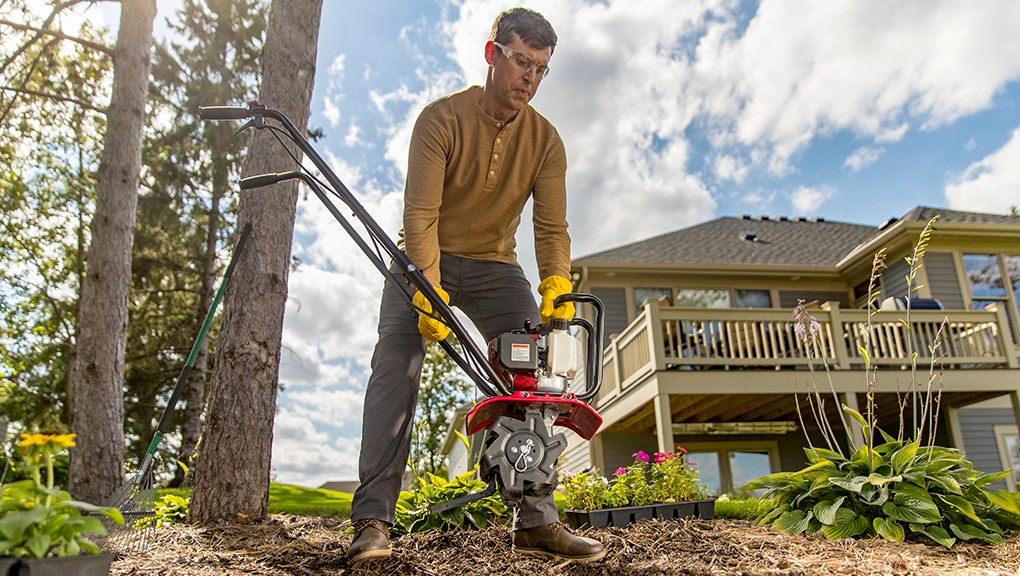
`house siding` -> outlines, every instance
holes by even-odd
[[[593,287],[590,292],[602,301],[605,308],[603,347],[608,346],[610,335],[622,333],[630,322],[627,313],[628,308],[626,302],[626,290],[621,287]]]
[[[966,408],[958,410],[958,414],[961,431],[965,442],[965,456],[973,465],[975,470],[984,473],[997,472],[1003,470],[994,429],[995,425],[1016,425],[1016,420],[1011,409],[1007,408]],[[988,485],[994,489],[1007,489],[1005,480]]]
[[[908,296],[908,289],[906,281],[906,277],[910,272],[910,267],[905,260],[899,259],[894,259],[888,266],[886,270],[882,272],[882,285],[885,298],[891,297],[902,298]]]
[[[926,255],[925,260],[928,282],[931,291],[932,297],[940,301],[944,309],[951,310],[961,310],[965,308],[962,292],[956,270],[954,254],[946,252],[931,252]]]

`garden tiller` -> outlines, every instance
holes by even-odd
[[[572,302],[589,304],[594,312],[594,323],[580,317],[569,320],[553,319],[550,324],[526,322],[524,326],[494,338],[483,351],[421,272],[375,222],[317,152],[284,114],[251,100],[246,107],[216,106],[200,108],[203,120],[248,120],[237,132],[250,128],[269,129],[294,161],[296,170],[242,178],[239,185],[245,190],[293,179],[303,180],[391,285],[397,286],[408,306],[416,309],[411,301],[416,289],[430,302],[435,316],[447,324],[463,351],[459,351],[449,339],[439,343],[486,397],[471,410],[466,418],[468,434],[484,433],[478,473],[488,484],[486,491],[468,495],[434,507],[434,511],[446,510],[498,492],[505,503],[514,506],[525,496],[549,496],[559,483],[554,464],[566,447],[566,434],[554,432],[557,426],[569,429],[588,441],[602,424],[602,418],[587,402],[598,393],[602,377],[603,304],[590,294],[568,294],[558,297],[556,304]],[[320,172],[321,177],[310,172],[285,144],[283,137],[297,145]],[[338,197],[365,229],[356,229],[329,197]],[[399,277],[388,270],[391,260],[398,265]]]

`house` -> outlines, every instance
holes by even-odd
[[[803,468],[808,435],[816,446],[825,446],[806,394],[815,385],[829,422],[839,424],[841,403],[864,412],[870,380],[873,384],[879,426],[895,436],[902,416],[908,428],[921,419],[920,408],[900,394],[916,384],[927,391],[934,344],[937,362],[931,387],[938,409],[923,419],[937,444],[963,449],[977,470],[993,472],[1018,464],[1017,428],[1020,423],[1020,348],[1020,217],[918,207],[877,227],[810,218],[726,217],[573,260],[575,291],[596,294],[606,306],[604,381],[593,403],[605,421],[590,443],[572,434],[561,462],[562,469],[612,471],[631,462],[634,451],[671,451],[680,444],[699,467],[702,480],[719,493],[732,492],[747,481],[770,472]],[[808,370],[808,348],[796,333],[792,310],[802,301],[821,328],[812,370]],[[908,287],[909,258],[924,227],[938,215],[921,267]],[[871,286],[873,262],[883,247],[885,267]],[[869,318],[869,297],[883,308]],[[862,346],[876,369],[870,379]],[[1001,486],[1016,490],[1020,475]]]

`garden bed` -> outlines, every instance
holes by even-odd
[[[459,532],[408,536],[394,539],[394,558],[369,565],[373,570],[349,570],[343,557],[351,540],[341,519],[273,515],[267,522],[257,523],[240,522],[206,527],[174,525],[158,529],[149,537],[147,554],[121,557],[113,563],[112,576],[165,574],[202,576],[217,575],[417,574],[438,576],[496,574],[531,576],[542,574],[599,575],[811,575],[815,574],[864,575],[915,575],[994,576],[1020,573],[1020,535],[1011,533],[1002,547],[964,542],[950,549],[919,543],[896,544],[885,540],[829,541],[822,537],[789,536],[747,521],[727,520],[652,521],[581,532],[607,544],[607,558],[590,564],[557,563],[512,554],[509,530],[498,527],[482,532]]]

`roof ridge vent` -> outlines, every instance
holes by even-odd
[[[752,231],[742,231],[740,234],[740,238],[743,240],[753,242],[759,242],[758,237],[756,232]]]
[[[771,218],[767,215],[759,215],[755,217],[756,220],[763,221],[767,221]]]

